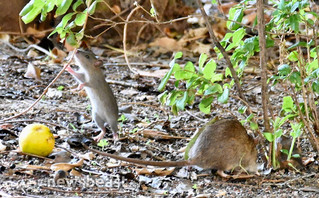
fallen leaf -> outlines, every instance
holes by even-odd
[[[134,169],[138,175],[149,175],[162,176],[166,176],[171,174],[175,169],[175,167],[171,167],[173,168],[147,168],[137,169],[139,168]]]
[[[9,43],[10,41],[10,35],[8,34],[0,34],[0,39],[2,42],[6,42]]]
[[[53,48],[51,52],[52,52],[52,54],[56,55],[57,58],[53,59],[52,59],[54,63],[61,63],[63,60],[67,55],[64,51],[59,49],[55,47],[56,48]]]
[[[33,49],[30,49],[27,54],[27,57],[35,58],[39,56],[39,53]]]
[[[54,158],[54,163],[66,163],[71,161],[72,160],[71,158],[71,154],[68,152],[64,150],[60,151],[51,153],[48,157],[50,158]]]
[[[195,54],[200,54],[204,53],[206,54],[210,54],[210,51],[212,48],[211,44],[204,44],[200,42],[197,41],[189,45],[189,49],[192,49],[192,52]]]
[[[117,14],[118,14],[122,11],[121,10],[120,6],[116,5],[113,5],[112,7],[112,11]]]
[[[216,195],[218,197],[224,196],[228,193],[224,190],[219,190]]]
[[[2,124],[1,126],[0,124],[0,129],[7,130],[13,128],[13,125],[11,124]]]
[[[50,167],[37,165],[23,165],[21,166],[16,166],[19,168],[29,170],[50,170]]]
[[[195,197],[198,198],[208,198],[213,197],[212,194],[199,194]],[[217,196],[217,195],[216,194],[216,196]]]
[[[72,169],[70,173],[70,175],[77,176],[79,177],[83,175],[78,171],[73,169]]]
[[[180,51],[182,47],[180,45],[177,40],[170,38],[166,37],[163,37],[155,39],[152,43],[149,44],[150,47],[158,47],[163,49],[167,51]]]
[[[129,89],[125,89],[121,91],[120,90],[120,94],[125,95],[131,97],[138,94],[139,92],[136,90],[131,88]]]
[[[47,97],[50,98],[61,98],[62,96],[62,94],[63,92],[54,88],[49,88],[46,94]]]
[[[135,69],[138,74],[142,76],[151,77],[159,78],[163,78],[169,70],[167,69],[161,69],[153,71],[146,71]]]
[[[94,156],[93,152],[88,152],[82,155],[79,155],[79,157],[87,160],[93,160],[95,158],[95,154]]]
[[[0,141],[0,152],[3,151],[7,150],[6,149],[6,146],[2,144],[2,141]]]
[[[41,69],[36,67],[31,63],[29,63],[27,67],[27,70],[24,76],[24,77],[28,78],[32,78],[37,80],[41,80],[40,73],[41,73]]]
[[[60,170],[68,171],[76,167],[79,167],[83,165],[84,160],[82,157],[78,162],[74,164],[64,163],[58,163],[54,164],[51,166],[51,170],[55,171]]]
[[[40,31],[34,28],[29,26],[26,31],[27,34],[29,34],[33,35],[33,37],[42,39],[43,38],[46,36],[46,32],[44,31]]]

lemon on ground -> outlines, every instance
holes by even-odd
[[[53,135],[48,127],[42,124],[30,124],[25,127],[22,131],[19,136],[19,146],[22,152],[42,156],[48,156],[52,151],[54,147],[55,141]]]

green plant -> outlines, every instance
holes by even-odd
[[[133,128],[135,129],[128,131],[133,134],[137,132],[139,129],[140,128]]]
[[[171,107],[173,113],[176,114],[180,111],[184,109],[186,105],[191,105],[194,101],[196,96],[200,96],[202,99],[199,105],[199,110],[207,114],[211,112],[211,104],[215,98],[221,103],[226,103],[228,99],[229,95],[229,89],[232,85],[227,83],[221,84],[225,76],[221,73],[216,73],[216,62],[212,59],[207,62],[206,61],[208,57],[206,54],[200,54],[198,66],[196,68],[192,62],[187,62],[183,67],[176,63],[176,60],[182,58],[182,53],[178,52],[170,63],[171,70],[165,75],[160,84],[157,90],[163,91],[170,77],[173,75],[175,79],[175,89],[170,92],[166,91],[159,95],[159,98],[162,104],[165,104]]]
[[[62,86],[57,87],[57,90],[62,91],[64,88],[64,86],[60,85]]]
[[[102,147],[103,150],[105,146],[106,147],[109,143],[108,140],[104,139],[101,139],[98,143],[97,145],[100,147]]]
[[[283,89],[285,94],[282,98],[282,107],[279,112],[275,113],[272,110],[274,105],[268,100],[271,109],[270,114],[272,127],[270,131],[266,131],[262,134],[272,145],[271,161],[274,168],[278,168],[278,163],[276,157],[276,142],[281,135],[287,131],[291,130],[290,136],[292,137],[291,147],[287,152],[287,161],[296,156],[291,154],[297,137],[300,137],[302,131],[306,133],[308,138],[311,138],[315,149],[319,151],[319,144],[314,131],[314,126],[319,126],[319,112],[316,107],[317,104],[316,99],[319,94],[319,59],[318,61],[319,48],[316,41],[318,31],[314,25],[318,23],[319,17],[317,13],[312,11],[309,2],[305,0],[299,1],[298,0],[288,1],[281,0],[279,1],[270,1],[275,8],[272,13],[271,20],[265,25],[266,35],[266,47],[278,47],[280,54],[279,63],[271,77],[268,77],[267,86],[272,86],[278,88]],[[164,91],[159,97],[161,103],[171,106],[172,112],[176,114],[180,111],[184,110],[186,105],[192,105],[195,101],[199,101],[199,109],[205,113],[210,113],[211,109],[211,104],[216,100],[222,103],[227,102],[230,90],[233,88],[234,80],[228,83],[225,82],[225,78],[233,77],[231,71],[228,67],[222,72],[216,72],[216,64],[214,60],[206,61],[208,57],[204,54],[201,55],[197,67],[194,63],[188,62],[181,66],[182,53],[176,53],[173,59],[170,63],[170,69],[161,82],[159,86],[159,91]],[[245,75],[244,70],[251,57],[256,55],[260,50],[259,45],[259,37],[247,34],[247,26],[243,25],[244,11],[248,8],[249,0],[244,0],[229,10],[229,21],[227,21],[227,27],[229,31],[220,42],[225,51],[231,53],[230,60],[240,79]],[[257,116],[249,110],[250,103],[244,103],[244,106],[239,107],[238,112],[242,114],[246,113],[246,118],[242,120],[242,124],[246,122],[250,124],[251,129],[258,130],[259,126],[255,120]],[[174,77],[174,85],[173,89],[164,89],[170,77]],[[214,49],[217,54],[218,60],[224,56],[216,46]],[[257,17],[250,28],[254,31],[255,26],[258,22]],[[287,47],[288,43],[292,38],[295,39],[295,43]],[[286,125],[288,120],[291,125]]]
[[[103,0],[76,0],[74,4],[72,0],[32,0],[21,10],[20,15],[24,23],[29,23],[33,21],[40,14],[40,20],[43,21],[46,19],[48,13],[53,11],[56,6],[55,17],[63,16],[61,22],[56,26],[54,30],[50,35],[51,37],[55,32],[59,34],[61,39],[65,39],[71,45],[75,46],[79,46],[80,42],[84,36],[84,32],[88,16],[92,15],[95,11],[97,4]],[[78,9],[82,4],[86,9],[79,11]]]

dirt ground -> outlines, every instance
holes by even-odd
[[[261,175],[246,179],[224,179],[211,170],[199,170],[195,168],[162,168],[138,166],[96,155],[95,158],[88,159],[68,172],[66,183],[62,184],[53,183],[57,173],[50,168],[53,160],[24,155],[16,151],[18,147],[18,135],[27,124],[39,122],[48,125],[56,137],[56,151],[66,150],[71,153],[71,163],[79,162],[81,155],[88,155],[88,151],[80,147],[70,146],[67,140],[75,135],[90,137],[99,133],[98,129],[91,121],[89,102],[83,91],[74,90],[77,84],[69,73],[65,71],[49,91],[32,110],[21,116],[5,122],[0,122],[0,139],[6,149],[0,152],[0,195],[4,197],[17,196],[40,197],[110,197],[223,197],[318,197],[319,189],[318,163],[316,159],[298,172],[291,170],[279,170],[268,172],[264,170],[260,170]],[[200,127],[215,116],[224,117],[236,117],[240,120],[245,118],[235,110],[241,103],[231,97],[229,104],[223,105],[213,104],[212,115],[205,115],[198,111],[198,102],[177,116],[173,115],[168,107],[161,106],[157,97],[161,93],[156,90],[161,78],[132,75],[126,66],[118,64],[125,62],[122,55],[114,55],[110,57],[103,57],[106,67],[105,74],[117,98],[119,107],[125,110],[126,120],[120,122],[120,132],[121,140],[114,143],[110,132],[107,136],[109,143],[102,149],[106,152],[115,153],[128,157],[150,160],[182,160],[183,153],[179,150],[186,146],[189,138]],[[18,54],[2,45],[0,52],[0,120],[4,119],[17,114],[27,108],[34,102],[62,68],[63,64],[53,64],[43,60],[44,56],[37,59],[28,58],[23,54]],[[243,79],[245,94],[250,101],[255,104],[255,112],[260,112],[260,79],[252,72]],[[170,55],[158,57],[144,56],[137,58],[131,58],[131,62],[147,63],[151,65],[167,65],[170,60]],[[41,81],[25,78],[24,75],[29,61],[41,69]],[[156,66],[138,66],[139,70],[159,72],[164,69]],[[274,89],[271,93],[272,102],[276,103],[282,94],[280,90]],[[311,156],[316,157],[311,148],[303,148],[303,156],[307,157]],[[258,163],[264,163],[260,153]],[[94,148],[101,150],[102,148],[95,145]],[[173,88],[171,83],[167,88]],[[218,69],[222,69],[221,63]]]

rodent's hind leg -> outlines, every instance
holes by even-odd
[[[230,178],[231,176],[223,172],[225,171],[221,170],[217,170],[217,174],[223,178]]]
[[[92,116],[93,119],[97,125],[101,130],[100,134],[92,138],[97,142],[98,142],[103,138],[106,133],[106,128],[104,127],[104,123],[105,121],[99,117],[96,113],[93,113]]]

